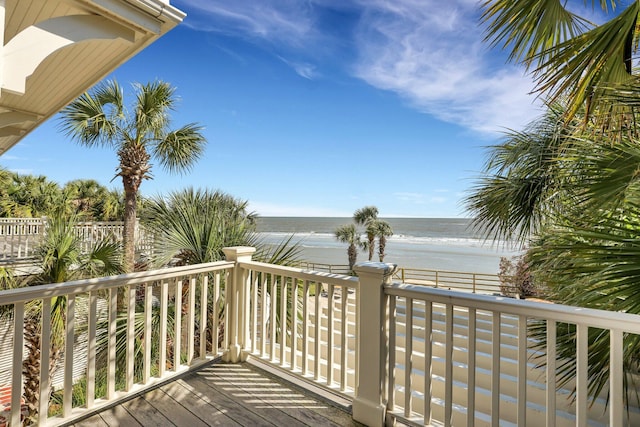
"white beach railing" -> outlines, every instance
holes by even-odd
[[[385,326],[389,340],[389,361],[387,390],[384,395],[387,402],[388,416],[407,422],[418,424],[514,426],[640,426],[640,412],[635,388],[638,380],[635,373],[624,372],[625,340],[640,333],[640,316],[499,297],[477,295],[396,283],[384,286],[389,312],[389,322]],[[560,326],[572,325],[575,329],[575,366],[572,380],[560,388],[557,373],[565,361],[556,348]],[[608,368],[608,386],[595,398],[588,396],[589,379],[602,372],[594,372],[589,363],[607,356],[604,366]],[[595,329],[609,337],[608,354],[593,355],[589,332]],[[546,334],[547,345],[543,345],[530,335],[531,326],[536,320]],[[629,393],[625,395],[622,381],[626,375],[629,382]],[[362,327],[376,326],[363,321]]]
[[[48,370],[39,369],[39,399],[37,424],[42,425],[57,425],[89,411],[106,405],[221,354],[228,342],[223,325],[226,321],[224,305],[225,297],[225,283],[235,264],[225,261],[58,284],[29,287],[0,292],[0,308],[13,319],[12,356],[3,353],[0,357],[10,357],[12,361],[9,372],[0,373],[0,386],[11,386],[10,426],[20,425],[23,388],[23,361],[27,353],[23,331],[28,322],[35,321],[41,330],[40,351],[40,366],[48,366],[54,338],[51,328],[51,308],[63,304],[64,329],[55,344],[60,346],[61,356],[59,366],[64,372],[64,381],[61,399],[62,414],[51,418],[47,416],[50,400],[51,380]],[[85,369],[84,384],[80,392],[85,399],[82,407],[73,406],[74,386],[78,387],[76,363],[81,363]],[[88,306],[88,316],[83,319],[76,309],[82,299]],[[107,316],[98,316],[98,300],[107,304]],[[96,395],[99,376],[104,377],[104,394]],[[136,357],[136,342],[142,343],[141,356]],[[86,344],[80,348],[76,345],[80,340]],[[180,313],[179,321],[175,320],[174,313]]]
[[[355,323],[358,280],[354,277],[246,261],[238,263],[239,268],[249,277],[245,290],[250,309],[244,324],[248,325],[246,341],[249,353],[293,374],[309,379],[352,398],[355,390],[357,366],[357,336]]]
[[[11,425],[18,425],[23,387],[22,368],[25,353],[23,328],[33,317],[34,300],[41,309],[36,317],[42,326],[41,361],[48,361],[51,344],[49,310],[62,300],[66,307],[62,364],[64,383],[61,393],[61,415],[48,417],[50,377],[40,371],[39,424],[53,425],[72,422],[75,418],[121,399],[218,356],[228,362],[239,362],[251,357],[352,400],[354,420],[376,427],[397,420],[410,425],[543,426],[625,426],[640,425],[637,402],[631,400],[628,412],[625,407],[624,380],[634,375],[626,371],[625,348],[629,336],[640,334],[640,316],[445,290],[393,282],[395,265],[365,262],[356,266],[357,277],[265,264],[252,260],[253,248],[238,247],[223,249],[228,261],[0,292],[0,308],[9,308],[13,321],[11,374],[0,374],[11,387]],[[527,332],[533,318],[546,324],[547,340],[553,344],[565,324],[576,325],[576,359],[575,380],[560,388],[556,374],[563,362],[553,345],[540,348]],[[589,331],[604,330],[611,340],[605,365],[610,367],[608,388],[592,403],[588,394],[588,378],[592,374]],[[89,322],[85,328],[82,321],[81,300],[87,300]],[[74,404],[73,386],[82,388],[85,400]],[[78,382],[76,364],[84,366],[86,375]],[[97,316],[98,301],[103,301],[108,313]],[[100,376],[105,377],[104,391],[97,391]],[[136,357],[135,342],[142,343],[142,351]],[[81,340],[87,343],[81,350],[76,344]],[[568,397],[575,386],[575,401]],[[170,321],[177,311],[180,321]]]

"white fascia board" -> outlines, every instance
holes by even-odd
[[[167,31],[182,22],[186,14],[178,9],[172,6],[167,2],[159,0],[91,0],[89,3],[107,11],[111,14],[135,26],[142,31],[159,35]],[[163,22],[168,28],[162,26]]]

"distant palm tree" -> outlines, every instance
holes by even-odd
[[[94,214],[94,218],[99,221],[122,221],[124,217],[124,194],[122,190],[111,189],[107,192],[95,208]]]
[[[77,179],[67,183],[63,189],[65,196],[74,207],[81,219],[88,220],[95,220],[97,219],[95,214],[99,206],[107,197],[108,190],[94,179]]]
[[[378,237],[379,259],[380,263],[384,261],[387,238],[393,235],[393,231],[392,228],[388,222],[381,220],[376,220],[374,224],[376,229],[376,236]]]
[[[348,255],[349,271],[353,272],[353,268],[357,260],[358,247],[362,247],[362,243],[360,239],[360,235],[357,230],[356,226],[353,224],[348,224],[342,226],[335,230],[335,236],[337,240],[343,243],[347,243],[349,245],[347,251]]]
[[[11,210],[13,214],[18,213],[27,217],[39,217],[49,215],[52,209],[57,209],[64,204],[62,191],[58,184],[48,180],[45,176],[25,175],[13,174],[13,182],[8,188],[8,195],[13,203],[4,207]]]
[[[126,112],[123,91],[115,81],[108,81],[96,87],[92,93],[85,93],[66,107],[61,113],[62,130],[69,136],[78,142],[89,147],[106,146],[116,149],[119,160],[118,171],[116,175],[121,177],[125,195],[124,230],[123,236],[125,272],[133,271],[135,261],[134,240],[136,221],[138,191],[143,180],[152,178],[152,156],[169,172],[181,172],[189,169],[202,154],[206,141],[201,132],[202,128],[192,123],[175,130],[170,130],[170,113],[176,106],[175,88],[166,82],[158,81],[151,83],[134,85],[135,101],[131,112]]]
[[[375,227],[369,227],[369,225],[377,219],[378,213],[378,208],[374,206],[366,206],[362,208],[357,210],[356,210],[353,216],[354,221],[358,225],[364,225],[366,228],[367,239],[367,243],[366,247],[368,250],[368,260],[371,261],[375,250],[375,238],[376,236]]]

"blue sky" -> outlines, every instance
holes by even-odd
[[[170,175],[158,166],[153,168],[154,180],[142,183],[141,192],[150,197],[189,186],[220,190],[246,201],[260,216],[351,216],[357,208],[375,204],[383,217],[467,217],[462,201],[486,160],[486,146],[496,143],[506,128],[519,129],[539,114],[532,81],[519,66],[505,64],[505,54],[484,44],[477,0],[260,0],[173,0],[171,4],[188,13],[184,22],[111,74],[129,91],[131,83],[162,79],[176,86],[180,102],[173,118],[176,127],[192,121],[203,125],[208,142],[206,153],[191,171],[183,175]],[[86,148],[69,141],[59,131],[59,122],[53,117],[0,158],[1,165],[17,172],[44,175],[61,184],[76,178],[94,179],[112,188],[121,188],[120,180],[112,181],[117,163],[116,154],[107,149]]]

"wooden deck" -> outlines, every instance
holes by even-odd
[[[72,425],[97,427],[104,426],[183,426],[191,427],[212,426],[277,426],[281,427],[306,426],[362,426],[352,420],[351,415],[343,408],[331,402],[325,397],[311,393],[249,363],[235,364],[212,363],[134,398],[102,411]]]

